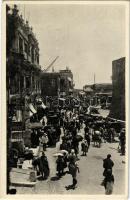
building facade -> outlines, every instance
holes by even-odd
[[[41,78],[41,91],[42,97],[51,96],[59,96],[60,86],[60,76],[59,72],[43,72]]]
[[[74,88],[73,79],[73,75],[71,71],[67,67],[65,70],[61,70],[58,72],[43,72],[41,76],[41,95],[44,100],[45,104],[50,108],[51,107],[55,108],[53,107],[62,106],[60,107],[67,105],[67,107],[70,103],[70,97],[72,96],[73,92],[73,86]]]
[[[111,108],[110,117],[121,120],[125,121],[125,57],[122,57],[122,58],[115,60],[112,63],[112,84],[113,88],[112,93],[112,103]]]
[[[34,100],[34,97],[41,94],[41,84],[40,80],[41,68],[39,64],[39,45],[37,40],[34,34],[32,29],[29,25],[28,21],[25,22],[22,17],[22,14],[20,17],[19,12],[19,11],[16,5],[15,4],[13,9],[10,9],[9,5],[8,7],[7,5],[7,47],[6,45],[7,52],[7,56],[6,54],[7,60],[6,66],[7,76],[7,92],[8,102],[10,106],[13,105],[15,106],[16,114],[16,121],[22,121],[22,118],[26,116],[22,112],[26,111],[25,107],[27,102],[26,103],[27,100],[31,102]],[[17,113],[19,113],[18,115],[17,117]]]
[[[23,18],[19,13],[18,7],[15,5],[11,9],[8,5],[6,8],[6,36],[7,40],[6,45],[6,76],[7,98],[7,133],[11,140],[12,144],[19,142],[19,143],[23,142],[25,145],[29,142],[25,142],[30,138],[30,133],[27,127],[30,122],[30,117],[38,112],[38,106],[36,100],[38,98],[41,96],[41,67],[39,64],[39,44],[33,32],[33,29],[29,25],[28,21],[25,22]]]
[[[70,96],[73,92],[74,83],[73,82],[73,75],[71,71],[71,69],[70,71],[67,67],[65,70],[61,70],[59,71],[60,77],[60,95],[61,97]]]
[[[69,96],[73,93],[73,75],[71,71],[72,70],[67,69],[65,70],[61,70],[58,72],[43,72],[41,76],[41,94],[44,99],[48,97],[63,98],[63,97],[65,98]]]
[[[112,84],[110,83],[98,83],[90,85],[85,85],[83,88],[83,90],[86,94],[86,96],[90,105],[101,105],[103,108],[108,107],[110,108],[111,101],[112,95]]]

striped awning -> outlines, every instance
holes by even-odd
[[[29,106],[30,110],[33,114],[37,113],[37,112],[32,104],[30,102]]]

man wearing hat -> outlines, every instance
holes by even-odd
[[[39,160],[39,169],[42,175],[43,179],[47,179],[50,173],[49,165],[47,157],[43,151],[42,154],[42,155]]]
[[[121,155],[125,155],[125,130],[126,129],[122,128],[119,138],[121,147]]]

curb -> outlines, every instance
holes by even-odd
[[[12,181],[11,186],[16,186],[29,187],[34,187],[36,184],[36,182],[13,182]]]

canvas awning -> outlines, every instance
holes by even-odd
[[[41,106],[42,106],[43,109],[46,109],[46,105],[42,102]]]
[[[67,79],[71,82],[72,80],[69,76]]]
[[[59,100],[64,101],[66,100],[63,98],[58,98]]]
[[[29,106],[30,110],[33,114],[37,113],[37,112],[32,104],[30,102]]]
[[[10,95],[10,98],[13,99],[21,98],[20,94],[13,94],[15,95]]]
[[[83,89],[85,90],[83,91],[88,92],[93,92],[93,89],[90,87],[88,87]]]
[[[44,126],[39,122],[35,122],[33,123],[29,123],[28,126],[29,129],[35,129],[42,128]]]
[[[79,93],[80,95],[84,95],[86,93],[84,91],[80,91]]]
[[[29,112],[29,116],[32,117],[33,115],[33,114],[30,110]]]
[[[73,89],[69,89],[69,92],[73,92]]]

